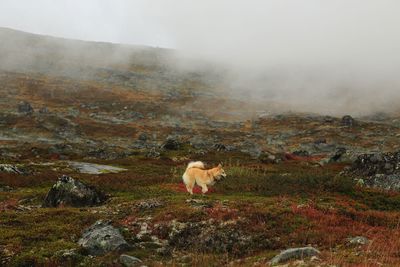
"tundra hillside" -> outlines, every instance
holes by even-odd
[[[191,70],[172,65],[173,51],[151,48],[85,42],[34,35],[0,28],[0,224],[0,265],[8,266],[256,266],[287,264],[298,266],[400,266],[400,195],[399,146],[400,122],[398,114],[370,114],[364,117],[341,116],[337,117],[290,112],[277,112],[280,103],[254,104],[241,99],[227,97],[221,77],[223,70],[215,70],[204,62]],[[211,168],[221,163],[228,176],[216,183],[204,197],[196,187],[192,198],[186,191],[181,179],[188,163],[199,159]]]

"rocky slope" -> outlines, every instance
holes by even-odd
[[[397,168],[400,130],[399,118],[394,114],[377,114],[366,117],[337,117],[289,112],[277,112],[273,103],[262,105],[227,97],[221,89],[223,85],[218,72],[207,66],[184,71],[171,63],[172,51],[149,48],[65,40],[0,29],[0,194],[0,265],[29,266],[35,265],[130,266],[192,265],[203,266],[264,266],[270,263],[319,266],[346,265],[369,266],[383,265],[394,266],[400,264],[398,221],[400,217]],[[181,176],[189,160],[203,160],[211,167],[222,162],[229,177],[211,188],[209,195],[189,197],[181,181]]]

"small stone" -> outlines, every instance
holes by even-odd
[[[28,115],[32,114],[34,111],[30,103],[25,101],[21,101],[18,105],[18,112],[21,113]]]
[[[349,238],[348,240],[349,244],[354,245],[365,245],[369,243],[369,240],[365,237],[361,236],[357,236],[353,238]]]
[[[126,267],[131,267],[136,266],[142,262],[141,260],[135,257],[129,255],[123,254],[121,256],[120,254],[119,260],[122,265]]]
[[[39,113],[42,114],[48,114],[49,112],[48,108],[47,107],[43,107],[39,109]]]
[[[308,257],[317,256],[321,253],[316,249],[312,247],[303,247],[301,248],[294,248],[288,249],[283,251],[272,259],[270,262],[271,265],[275,265],[277,264],[286,262],[295,259],[303,259]]]

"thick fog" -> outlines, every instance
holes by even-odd
[[[268,103],[270,101],[278,102],[292,110],[311,111],[336,114],[351,113],[359,114],[397,109],[397,103],[400,99],[400,78],[397,72],[400,68],[400,17],[398,13],[400,2],[393,0],[333,0],[329,1],[311,0],[251,0],[243,1],[221,0],[217,1],[207,0],[200,1],[170,0],[116,1],[96,0],[38,0],[34,1],[2,0],[0,4],[0,26],[23,30],[30,32],[79,39],[174,48],[186,57],[205,60],[230,70],[226,77],[225,85],[230,95]]]

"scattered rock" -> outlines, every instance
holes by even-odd
[[[50,113],[48,108],[47,107],[43,107],[39,109],[39,113],[42,114],[49,114]]]
[[[318,144],[327,144],[327,140],[325,138],[321,138],[316,140],[315,139],[314,144],[320,145]]]
[[[25,101],[20,101],[22,102],[19,102],[18,106],[17,106],[19,114],[20,113],[22,113],[28,115],[32,114],[34,111],[30,103]]]
[[[61,250],[56,252],[54,256],[56,258],[61,260],[66,261],[77,263],[82,257],[83,256],[79,254],[76,249],[64,249],[66,250]]]
[[[118,229],[114,228],[110,223],[99,220],[83,232],[83,236],[79,239],[78,244],[89,252],[90,255],[102,255],[108,252],[118,250],[118,251],[123,250],[129,248],[129,244],[125,240],[121,234]]]
[[[85,184],[70,177],[63,174],[58,180],[52,187],[48,193],[44,201],[43,206],[48,207],[57,207],[60,205],[64,205],[76,207],[88,206],[92,206],[102,204],[106,200],[106,196],[102,193],[97,191],[94,187],[86,185]]]
[[[176,138],[169,136],[166,140],[162,146],[162,148],[169,150],[179,150],[180,146],[180,143],[177,138]]]
[[[348,162],[352,160],[346,148],[341,147],[339,148],[338,148],[334,154],[329,158],[329,162]]]
[[[151,158],[159,158],[161,154],[161,153],[156,150],[157,149],[153,147],[153,148],[150,149],[146,155],[146,157]]]
[[[306,157],[310,156],[310,153],[308,151],[304,150],[297,150],[291,153],[293,154],[293,155],[301,157]]]
[[[122,265],[126,267],[131,267],[136,266],[142,262],[141,260],[135,257],[129,255],[123,254],[121,256],[120,254],[119,260]]]
[[[350,115],[346,115],[344,116],[343,116],[341,120],[341,124],[348,127],[351,127],[355,125],[355,121]]]
[[[331,116],[324,116],[323,118],[323,122],[328,123],[333,123],[335,120],[335,118]]]
[[[0,192],[10,192],[14,190],[14,188],[6,185],[2,186],[4,185],[0,185]]]
[[[271,265],[275,265],[277,264],[286,262],[290,260],[297,259],[302,259],[314,256],[318,256],[320,253],[318,250],[312,247],[304,247],[300,248],[294,248],[288,249],[283,251],[272,259],[270,262]]]
[[[365,237],[361,236],[357,236],[353,238],[349,238],[348,241],[348,243],[351,245],[365,245],[369,243],[369,240]]]
[[[6,246],[0,245],[0,266],[9,266],[9,263],[15,255],[17,253],[12,250],[7,248]]]
[[[3,172],[16,174],[25,175],[29,174],[29,172],[25,169],[20,168],[15,165],[7,164],[0,164],[0,172]]]
[[[160,201],[156,199],[150,199],[148,200],[140,201],[137,205],[138,208],[141,209],[145,210],[148,209],[153,209],[158,207],[163,206],[163,203]]]
[[[258,158],[262,163],[277,163],[282,160],[281,159],[275,155],[270,152],[266,151],[262,151]]]
[[[214,144],[214,149],[218,151],[226,151],[227,149],[227,148],[224,144],[216,143],[218,144]]]
[[[138,140],[143,141],[141,142],[146,142],[148,139],[148,137],[146,133],[142,133],[138,136]]]
[[[202,200],[203,199],[199,199],[189,198],[191,199],[186,199],[186,203],[187,203],[194,207],[201,208],[211,208],[213,204],[211,203],[213,202]]]

